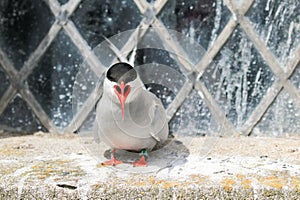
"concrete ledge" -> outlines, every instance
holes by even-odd
[[[108,147],[103,144],[96,145],[74,135],[57,135],[38,133],[32,136],[24,136],[0,139],[0,199],[124,199],[196,199],[299,199],[300,193],[300,138],[248,138],[244,137],[232,138],[200,137],[202,138],[177,137],[173,139],[163,148],[149,154],[149,166],[145,168],[134,168],[129,164],[125,164],[114,167],[103,167],[98,164],[109,156]],[[137,158],[138,154],[119,151],[118,155],[121,159],[129,162]]]
[[[84,194],[77,191],[65,191],[67,190],[51,187],[30,187],[24,188],[21,195],[19,195],[17,189],[6,190],[0,189],[1,195],[1,199],[292,199],[299,200],[300,191],[286,191],[269,189],[255,190],[243,190],[235,189],[229,192],[218,188],[204,188],[199,186],[193,187],[177,187],[164,189],[156,187],[133,187],[124,189],[124,187],[118,188],[120,187],[107,188],[107,184],[103,186],[92,192],[88,192]]]

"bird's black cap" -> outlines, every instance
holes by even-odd
[[[106,76],[109,80],[114,82],[121,83],[123,80],[125,84],[126,83],[133,81],[137,78],[137,73],[136,71],[130,64],[121,62],[113,65],[108,69]]]

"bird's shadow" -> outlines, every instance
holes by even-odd
[[[149,166],[145,167],[133,167],[132,163],[140,158],[139,152],[132,152],[124,150],[117,149],[115,154],[116,158],[124,162],[124,164],[121,164],[114,167],[115,169],[124,170],[129,172],[138,173],[157,173],[163,170],[167,169],[169,172],[176,166],[185,164],[190,153],[189,149],[179,140],[174,137],[169,137],[165,143],[155,147],[152,151],[148,152],[147,162]],[[111,159],[111,150],[107,149],[104,153],[104,158]]]

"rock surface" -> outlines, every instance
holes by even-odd
[[[93,143],[91,138],[84,138],[71,134],[62,135],[43,133],[38,133],[29,136],[5,137],[0,139],[0,199],[33,199],[37,198],[48,199],[107,199],[199,199],[203,198],[212,199],[222,199],[226,198],[235,199],[298,199],[300,195],[300,138],[264,138],[242,137],[227,138],[207,137],[192,138],[188,137],[176,137],[172,139],[162,148],[149,153],[148,167],[132,167],[131,162],[139,158],[139,153],[123,151],[117,151],[117,157],[127,163],[113,167],[104,167],[98,164],[110,157],[110,150],[106,145]]]

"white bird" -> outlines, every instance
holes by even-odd
[[[141,151],[141,157],[138,161],[133,163],[134,166],[147,166],[146,157],[148,151],[152,150],[155,146],[164,142],[167,140],[169,130],[165,110],[160,100],[152,93],[146,89],[137,72],[130,64],[121,62],[113,65],[106,71],[103,87],[103,94],[97,106],[96,113],[96,118],[94,128],[97,137],[112,148],[112,159],[102,163],[104,165],[116,165],[124,162],[115,159],[115,149],[121,149],[126,150]]]

